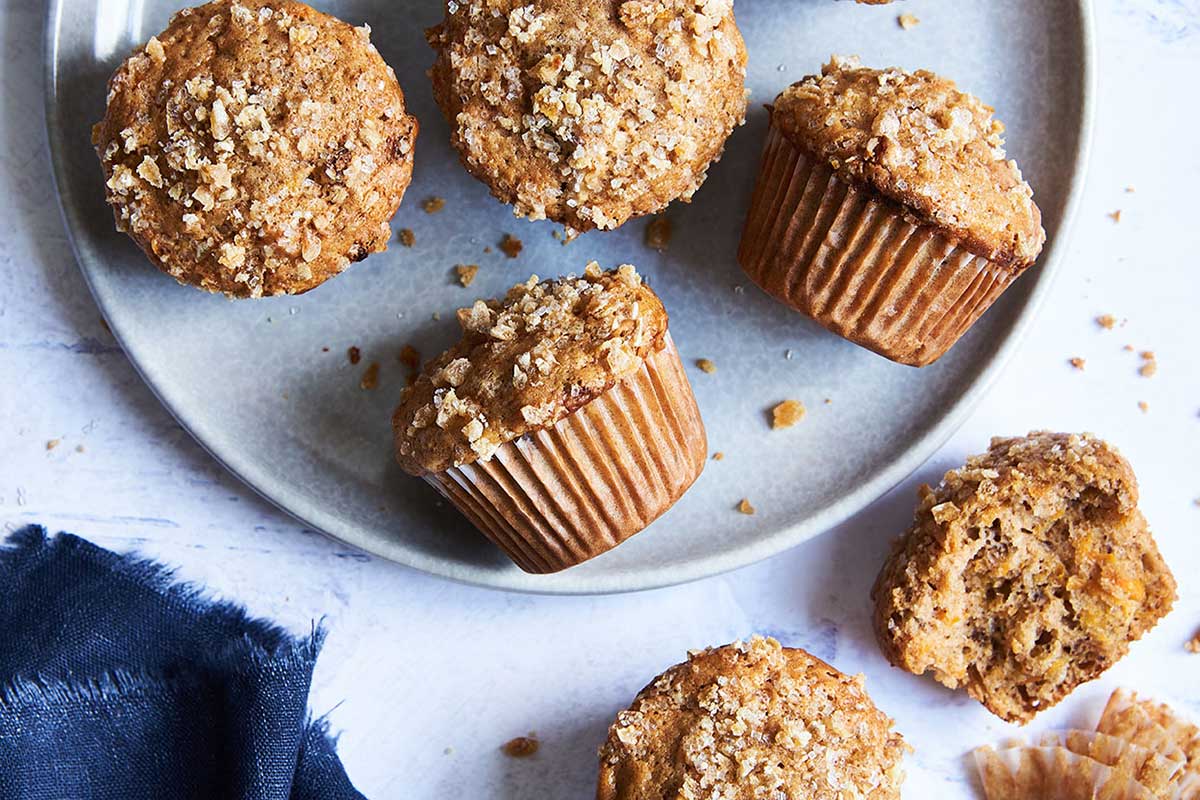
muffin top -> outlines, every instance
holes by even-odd
[[[947,473],[936,490],[925,486],[909,532],[896,543],[873,588],[876,635],[890,662],[918,675],[930,669],[949,688],[963,687],[997,716],[1023,723],[1063,698],[1077,685],[1098,676],[1127,652],[1130,645],[1169,611],[1175,596],[1175,583],[1138,508],[1138,486],[1128,462],[1107,443],[1090,435],[1040,432],[1023,437],[994,439],[988,452]]]
[[[924,70],[911,73],[898,69],[875,70],[862,67],[857,58],[833,57],[818,76],[810,76],[786,89],[776,98],[771,120],[792,143],[828,161],[841,178],[872,188],[904,206],[923,222],[935,226],[979,256],[1018,270],[1033,264],[1046,239],[1038,209],[1015,161],[1006,159],[1002,134],[1005,127],[992,116],[994,110],[973,96],[958,90],[954,82]]]
[[[555,220],[577,231],[615,228],[631,217],[657,211],[676,198],[689,199],[703,181],[709,163],[719,156],[730,131],[745,119],[745,48],[734,21],[732,0],[533,0],[450,0],[444,22],[426,32],[431,45],[439,52],[431,73],[436,98],[453,129],[452,139],[467,169],[490,186],[500,201],[513,204],[517,216]]]
[[[640,368],[647,355],[664,347],[668,317],[660,301],[629,264],[605,273],[593,261],[583,274],[540,283],[536,275],[512,288],[502,300],[481,301],[458,311],[462,340],[426,366],[413,385],[405,389],[392,421],[397,460],[408,473],[419,475],[490,458],[498,447],[530,431],[549,427]]]
[[[177,13],[166,30],[125,61],[110,79],[106,116],[93,130],[93,141],[100,155],[118,227],[131,235],[154,263],[181,282],[239,297],[305,292],[372,252],[383,250],[390,236],[389,222],[410,180],[416,121],[405,113],[404,97],[393,73],[369,41],[368,27],[355,28],[292,0],[219,0]]]
[[[688,660],[667,670],[640,693],[629,708],[619,713],[600,752],[600,774],[597,800],[675,800],[679,798],[721,798],[725,800],[754,800],[779,797],[833,800],[850,797],[878,800],[899,798],[903,774],[899,764],[907,744],[891,727],[893,721],[875,707],[864,690],[862,676],[849,677],[801,649],[783,648],[775,639],[754,636],[751,640],[691,653]]]

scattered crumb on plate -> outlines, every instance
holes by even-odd
[[[756,513],[756,509],[752,506],[747,498],[742,498],[736,507],[736,510],[741,513],[747,515],[753,515]]]
[[[804,403],[797,401],[785,401],[770,410],[770,427],[777,429],[782,428],[789,428],[804,419],[804,415],[808,413],[808,409],[804,408]]]
[[[75,447],[75,451],[78,453],[84,453],[86,449],[84,445],[83,444],[79,444]]]
[[[504,744],[501,749],[505,755],[514,758],[525,758],[534,755],[539,749],[540,743],[536,737],[530,736],[522,736],[513,738]]]
[[[903,13],[898,16],[897,20],[900,27],[905,30],[909,30],[917,26],[920,22],[919,18],[910,13]]]
[[[420,357],[419,352],[412,345],[406,344],[400,350],[397,356],[398,362],[404,366],[408,371],[406,377],[406,385],[413,385],[417,379],[420,369]]]
[[[499,248],[508,258],[513,259],[517,258],[523,249],[523,241],[511,235],[512,234],[505,233],[499,244]]]
[[[412,229],[404,228],[399,231],[398,238],[401,244],[406,247],[412,247],[415,243],[415,235]]]
[[[1114,223],[1118,223],[1121,221],[1122,211],[1119,209],[1109,213],[1108,216],[1112,219]]]
[[[428,214],[432,214],[437,213],[443,210],[445,206],[445,202],[444,198],[437,196],[431,196],[422,202],[421,207]]]
[[[1086,362],[1084,358],[1078,357],[1071,357],[1068,362],[1074,368],[1081,371],[1085,369]]]
[[[1144,413],[1148,412],[1149,406],[1146,401],[1138,401],[1138,408]]]
[[[725,454],[721,451],[713,452],[712,459],[718,461],[723,460]]]
[[[1186,644],[1185,646],[1189,653],[1200,653],[1200,631],[1198,631]]]
[[[772,408],[772,429],[778,429],[789,428],[802,420],[806,414],[806,408],[802,403],[796,400],[785,400]]]
[[[668,248],[672,233],[672,225],[670,219],[663,213],[652,218],[645,228],[644,242],[647,247],[662,252]]]
[[[1103,314],[1096,317],[1095,321],[1097,325],[1106,330],[1109,330],[1113,329],[1116,323],[1116,318],[1110,314]]]
[[[352,346],[348,348],[347,354],[349,361],[352,365],[358,364],[361,358],[361,350],[356,346]]]
[[[48,440],[45,444],[45,449],[48,451],[52,450],[58,447],[61,443],[61,439],[57,438]]]
[[[372,390],[377,388],[380,366],[378,362],[371,362],[366,369],[360,381],[360,388],[364,390]]]
[[[702,371],[709,374],[715,373],[717,369],[715,363],[709,359],[705,358],[700,358],[696,360],[696,366]]]
[[[474,264],[469,264],[465,265],[461,264],[455,266],[455,273],[460,284],[464,287],[470,286],[479,271],[479,266]]]

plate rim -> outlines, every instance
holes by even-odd
[[[1040,257],[1036,282],[1003,342],[980,368],[968,388],[929,430],[911,442],[903,454],[873,477],[803,521],[756,538],[734,550],[700,556],[672,569],[574,578],[571,570],[550,575],[533,575],[518,571],[497,572],[411,551],[398,540],[394,542],[356,534],[358,529],[306,502],[299,504],[285,496],[290,488],[257,474],[252,462],[240,462],[236,453],[222,454],[169,401],[151,378],[151,365],[141,363],[126,345],[120,330],[93,279],[76,233],[78,223],[66,198],[72,194],[66,176],[65,149],[59,115],[57,84],[61,19],[69,0],[48,0],[43,32],[43,65],[45,138],[61,219],[76,262],[99,309],[130,364],[161,405],[203,450],[227,471],[277,509],[324,536],[377,557],[435,576],[475,587],[542,595],[599,595],[646,591],[695,581],[739,569],[780,554],[843,523],[886,494],[927,462],[964,422],[993,385],[1025,339],[1061,269],[1085,188],[1094,132],[1096,71],[1094,3],[1090,0],[1073,0],[1080,19],[1081,58],[1080,69],[1081,103],[1072,172],[1060,226]]]

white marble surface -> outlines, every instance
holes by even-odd
[[[72,259],[55,203],[42,130],[41,2],[4,0],[0,17],[0,220],[0,522],[9,530],[32,521],[79,533],[109,548],[139,551],[180,567],[180,573],[299,631],[324,616],[330,634],[315,677],[312,706],[343,732],[339,748],[353,781],[371,798],[586,798],[593,792],[596,749],[614,712],[654,675],[692,649],[761,631],[808,649],[846,671],[866,673],[869,691],[917,750],[907,761],[906,798],[977,796],[964,754],[970,747],[1014,733],[971,700],[887,666],[870,637],[867,591],[890,540],[908,521],[916,487],[985,446],[989,435],[1041,428],[1096,431],[1120,446],[1139,472],[1144,510],[1181,585],[1176,610],[1111,671],[1032,723],[1032,732],[1070,722],[1093,723],[1107,691],[1121,683],[1200,710],[1200,659],[1183,648],[1200,624],[1200,505],[1200,387],[1199,240],[1194,187],[1200,183],[1195,75],[1200,73],[1200,4],[1193,0],[1098,0],[1099,88],[1093,162],[1066,264],[1027,341],[987,399],[938,455],[902,485],[847,524],[768,562],[694,584],[635,595],[587,598],[522,596],[459,586],[353,552],[299,526],[222,471],[155,401],[106,331]],[[515,762],[498,753],[501,742],[533,729],[544,743],[535,758]],[[1156,351],[1159,373],[1145,379],[1125,345]],[[1129,321],[1114,331],[1102,331],[1092,320],[1103,312]],[[1066,364],[1072,355],[1087,359],[1083,373]]]

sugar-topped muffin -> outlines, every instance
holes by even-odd
[[[895,361],[921,366],[941,356],[1023,270],[1033,264],[1045,241],[1040,213],[1016,163],[1005,156],[1002,124],[993,117],[993,109],[944,78],[924,70],[867,69],[855,59],[834,57],[821,71],[785,89],[774,101],[766,151],[738,255],[743,267],[765,290],[836,332]]]
[[[873,587],[876,635],[890,663],[918,675],[931,670],[936,679],[950,688],[962,688],[1006,721],[1023,723],[1061,700],[1079,684],[1097,677],[1127,653],[1130,646],[1171,609],[1176,585],[1137,506],[1139,489],[1130,465],[1113,447],[1091,435],[1037,432],[1025,437],[993,439],[988,453],[970,458],[964,467],[947,472],[938,488],[923,487],[912,527],[893,548]]]
[[[597,800],[676,800],[680,798],[721,798],[725,800],[784,798],[898,800],[903,776],[901,761],[907,744],[892,728],[892,720],[876,708],[865,691],[862,676],[848,676],[800,649],[782,647],[777,640],[755,636],[748,641],[690,653],[688,660],[667,670],[639,693],[630,707],[618,714],[601,749]]]
[[[127,59],[110,78],[106,116],[92,131],[118,228],[128,233],[156,266],[184,283],[238,298],[306,292],[371,253],[385,249],[390,235],[389,223],[410,181],[417,121],[406,114],[404,97],[395,76],[371,43],[367,26],[356,28],[292,0],[215,0],[209,4],[178,12],[164,31]]]
[[[431,72],[435,97],[450,124],[453,142],[465,167],[520,216],[555,220],[576,231],[616,228],[631,217],[657,212],[674,199],[688,200],[704,180],[709,165],[720,156],[727,136],[744,120],[746,51],[734,20],[732,0],[533,0],[450,0],[444,22],[428,31],[428,40],[438,55]]]
[[[429,481],[528,572],[553,572],[599,554],[644,528],[679,498],[698,476],[705,462],[706,438],[691,389],[667,329],[667,315],[660,300],[629,264],[605,273],[593,262],[582,276],[516,284],[502,300],[478,301],[457,313],[464,333],[460,342],[426,365],[413,385],[405,389],[393,418],[396,458],[404,470]]]

